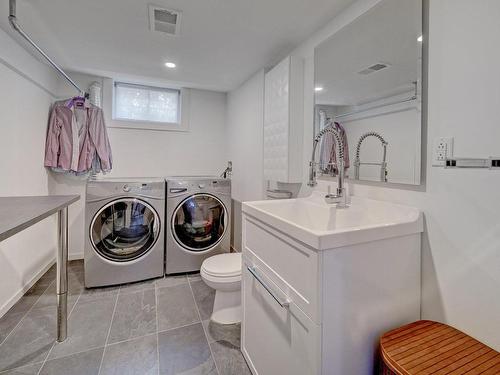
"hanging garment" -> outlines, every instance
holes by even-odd
[[[322,172],[326,174],[330,174],[335,177],[338,173],[337,162],[337,155],[336,144],[335,139],[332,133],[328,132],[323,137],[323,141],[321,145],[320,154],[320,167]],[[344,127],[337,122],[335,122],[334,125],[340,137],[343,144],[344,152],[344,170],[346,170],[350,167],[349,150],[347,135]],[[331,122],[327,124],[327,126],[331,124]]]
[[[55,171],[79,176],[102,172],[107,173],[112,169],[112,155],[102,110],[86,101],[81,103],[73,99],[57,102],[52,106],[46,141],[45,160],[44,165],[51,168]]]

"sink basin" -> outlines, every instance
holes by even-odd
[[[327,249],[387,238],[423,232],[423,221],[422,214],[418,209],[386,202],[354,197],[349,208],[339,209],[324,202],[324,193],[314,192],[310,197],[284,200],[272,200],[248,202],[243,202],[243,212],[251,218],[261,221],[282,232],[318,250]]]
[[[309,199],[287,199],[285,200],[272,200],[252,202],[248,202],[248,207],[254,208],[259,213],[264,213],[270,217],[277,218],[290,225],[313,232],[319,232],[333,230],[335,229],[336,211],[335,205],[322,204]]]

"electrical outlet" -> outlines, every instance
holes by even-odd
[[[434,140],[433,157],[433,161],[432,166],[444,166],[447,158],[453,157],[453,137],[439,137]]]

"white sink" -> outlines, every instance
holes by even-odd
[[[339,209],[324,202],[323,198],[325,194],[321,192],[314,192],[311,197],[285,200],[272,200],[248,202],[243,202],[243,211],[249,216],[261,221],[318,250],[328,249],[370,241],[422,232],[423,228],[422,214],[418,209],[386,202],[354,197],[349,208]]]
[[[335,205],[328,205],[316,202],[309,199],[287,199],[285,200],[270,200],[245,203],[250,209],[254,208],[257,215],[264,213],[270,217],[281,219],[287,224],[313,232],[319,232],[333,230],[335,229],[336,209]]]
[[[348,374],[365,375],[374,374],[378,339],[384,332],[420,318],[421,250],[422,214],[418,209],[379,201],[352,197],[351,207],[339,209],[324,202],[325,193],[315,192],[310,197],[297,199],[249,202],[243,203],[242,238],[243,267],[242,272],[242,352],[254,373],[265,374],[309,375],[324,374]]]

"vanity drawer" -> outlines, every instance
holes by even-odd
[[[243,311],[242,330],[242,351],[254,375],[282,374],[293,375],[309,375],[318,374],[319,369],[320,341],[321,334],[320,327],[307,317],[269,277],[262,269],[254,266],[253,262],[244,257],[242,275],[242,307]]]
[[[245,215],[243,225],[243,254],[252,262],[265,270],[275,283],[291,297],[296,305],[310,317],[315,322],[320,323],[319,295],[320,290],[319,273],[319,254],[315,251],[294,240],[253,218]]]

